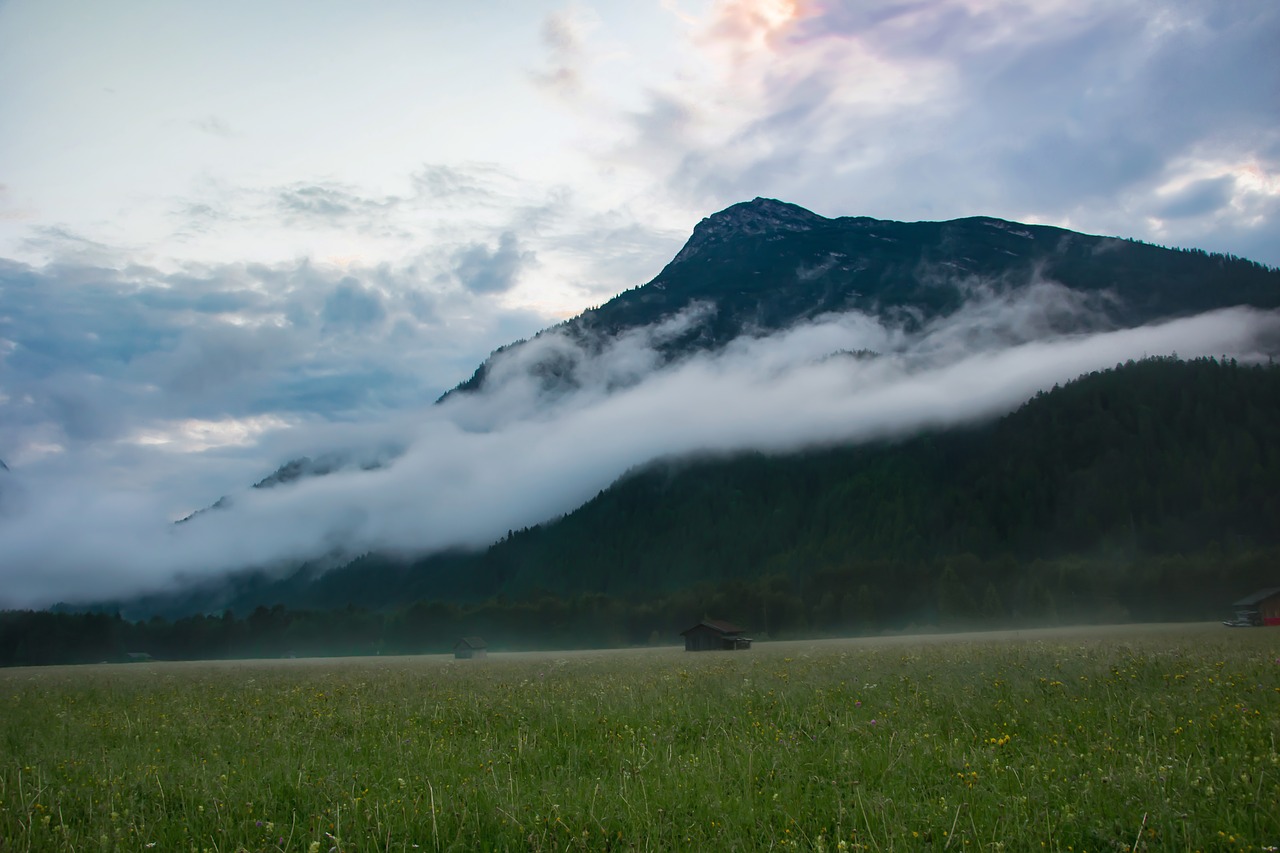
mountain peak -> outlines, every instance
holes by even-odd
[[[739,202],[709,216],[702,221],[725,220],[742,224],[762,223],[787,226],[791,230],[803,230],[826,218],[793,203],[770,198],[757,197],[749,201]]]
[[[784,232],[808,231],[829,220],[800,206],[774,199],[758,197],[750,201],[737,203],[700,221],[689,240],[671,263],[678,263],[696,254],[706,247],[734,237],[746,236],[766,239]]]

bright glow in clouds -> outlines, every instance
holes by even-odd
[[[758,195],[786,200],[823,214],[918,220],[984,215],[1226,252],[1280,265],[1280,121],[1273,84],[1280,76],[1280,5],[1272,0],[648,0],[499,0],[489,3],[142,0],[0,0],[0,460],[0,594],[21,601],[144,588],[182,570],[197,575],[343,543],[433,547],[448,539],[469,542],[568,510],[628,467],[658,454],[831,440],[1006,408],[1038,384],[1143,353],[1202,352],[1166,329],[1032,345],[1005,304],[964,332],[961,321],[912,340],[857,317],[823,323],[659,373],[645,332],[619,344],[582,391],[548,409],[517,371],[494,395],[429,407],[493,350],[653,278],[705,215]],[[390,442],[409,450],[380,474],[336,474],[302,488],[247,494],[228,512],[176,530],[166,523],[260,479],[287,459]],[[1188,327],[1211,353],[1244,351],[1260,320],[1246,314],[1234,332],[1208,317]],[[864,344],[887,353],[879,362],[809,362],[809,357]],[[943,381],[975,383],[963,401],[948,394]],[[629,389],[606,400],[600,375]],[[788,424],[771,406],[810,415]],[[517,450],[545,446],[545,460]]]
[[[363,428],[346,436],[347,442],[398,442],[408,449],[379,471],[348,470],[266,490],[237,490],[226,509],[207,512],[180,526],[166,523],[165,508],[152,490],[114,485],[87,492],[78,487],[79,472],[29,483],[16,476],[20,493],[0,523],[0,549],[7,555],[0,581],[12,604],[46,604],[57,598],[103,596],[163,587],[176,577],[193,578],[250,566],[281,565],[292,559],[376,550],[418,553],[455,546],[484,546],[511,529],[545,521],[573,509],[632,467],[660,457],[729,453],[749,449],[784,452],[809,446],[871,439],[991,417],[1016,407],[1036,391],[1141,354],[1177,351],[1185,357],[1230,353],[1255,358],[1266,340],[1280,335],[1280,317],[1239,308],[1137,329],[1064,337],[1045,336],[1050,318],[1080,308],[1071,294],[1044,283],[1017,295],[982,300],[915,335],[884,326],[861,314],[831,316],[769,337],[742,339],[720,354],[705,355],[658,370],[653,344],[683,324],[705,321],[709,309],[699,307],[659,328],[630,333],[581,363],[591,367],[574,393],[547,398],[520,365],[494,364],[494,389],[423,409],[391,425]],[[574,346],[554,333],[510,354],[518,363],[555,348],[572,357]],[[883,353],[872,359],[838,354],[866,348]]]
[[[160,424],[155,428],[139,432],[132,439],[136,444],[158,446],[180,452],[199,452],[215,448],[250,445],[264,432],[289,427],[289,422],[275,416],[265,415],[261,417],[215,421],[190,419],[174,424]]]

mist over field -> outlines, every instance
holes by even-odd
[[[1271,313],[1235,308],[1133,329],[1062,335],[1051,331],[1064,316],[1091,328],[1088,310],[1076,295],[1049,282],[1011,293],[980,292],[963,310],[911,332],[858,313],[829,315],[772,335],[741,337],[719,353],[696,355],[663,367],[656,347],[679,331],[707,320],[713,309],[701,304],[666,322],[587,347],[554,330],[496,357],[482,393],[458,394],[390,419],[311,430],[295,427],[261,442],[277,456],[273,466],[302,455],[344,450],[354,462],[347,468],[266,489],[250,489],[269,469],[242,478],[223,505],[175,526],[172,521],[198,507],[175,507],[164,494],[120,475],[119,461],[78,453],[58,467],[0,472],[5,477],[0,549],[6,556],[0,572],[6,607],[136,594],[248,567],[284,567],[299,559],[351,557],[370,550],[411,555],[458,547],[484,547],[508,532],[570,512],[629,469],[657,458],[757,450],[773,452],[888,437],[1001,415],[1041,390],[1125,360],[1158,354],[1261,359],[1280,337],[1280,319]],[[548,390],[534,366],[550,355],[578,364],[575,388]],[[398,449],[369,471],[358,462],[389,446]],[[174,463],[137,451],[138,466]]]

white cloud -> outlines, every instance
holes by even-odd
[[[707,210],[759,195],[785,199],[829,215],[856,214],[912,220],[984,214],[1243,254],[1280,264],[1280,207],[1266,180],[1229,186],[1223,174],[1195,177],[1196,163],[1207,158],[1250,165],[1249,175],[1280,173],[1280,128],[1264,81],[1280,74],[1280,6],[1261,0],[1237,4],[1129,2],[1028,3],[1021,0],[940,0],[918,3],[831,4],[720,0],[700,22],[690,42],[698,58],[649,88],[645,106],[594,107],[599,136],[611,139],[602,162],[657,176],[673,196]],[[1210,177],[1223,181],[1192,199],[1171,203],[1165,187]]]
[[[465,377],[492,348],[545,326],[546,317],[479,298],[459,286],[436,281],[430,268],[349,265],[338,267],[305,262],[275,265],[188,266],[174,273],[141,267],[0,265],[0,457],[12,462],[49,455],[51,449],[99,454],[105,445],[134,436],[166,436],[182,423],[296,422],[377,418],[429,401]],[[213,429],[200,441],[210,445],[218,433]]]

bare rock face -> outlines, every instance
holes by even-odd
[[[700,221],[689,240],[671,263],[678,264],[695,256],[711,246],[746,237],[769,239],[785,233],[809,231],[830,220],[796,205],[775,200],[758,197],[751,201],[735,204]]]

